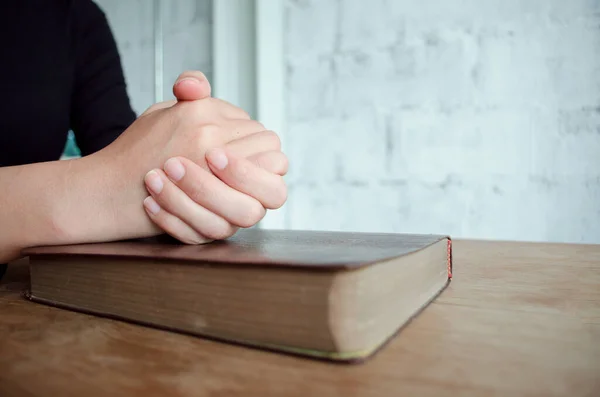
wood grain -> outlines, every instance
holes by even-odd
[[[47,396],[159,395],[182,396],[192,395],[381,396],[413,395],[424,396],[600,396],[600,246],[473,241],[456,241],[454,280],[442,295],[373,359],[361,365],[341,365],[256,350],[147,328],[52,308],[23,300],[20,296],[28,281],[27,264],[12,264],[0,286],[0,396]]]

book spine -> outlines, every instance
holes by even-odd
[[[452,251],[452,240],[449,236],[448,238],[447,251],[447,259],[448,279],[452,279],[453,264]]]

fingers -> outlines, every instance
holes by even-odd
[[[162,170],[156,170],[147,174],[145,178],[146,186],[151,195],[145,199],[143,204],[147,214],[154,223],[168,234],[182,242],[195,245],[228,238],[237,232],[238,228],[232,225],[224,219],[202,207],[181,190],[166,176]],[[273,151],[255,154],[247,160],[254,165],[274,174],[283,175],[287,170],[287,157],[278,151]],[[161,205],[156,200],[160,201]]]
[[[227,185],[208,170],[204,169],[187,158],[170,158],[164,165],[164,173],[158,169],[146,175],[146,185],[159,205],[183,220],[199,232],[205,223],[210,226],[208,231],[202,228],[202,234],[211,238],[220,238],[222,234],[232,235],[235,231],[230,227],[251,227],[260,221],[265,215],[265,209],[259,201]],[[160,183],[154,181],[157,174],[160,178]],[[226,221],[231,225],[226,229]]]
[[[232,156],[246,158],[256,166],[272,173],[283,176],[288,172],[288,159],[281,151],[281,142],[277,134],[272,131],[262,130],[233,140],[227,143],[224,147]],[[253,123],[249,120],[247,124]],[[247,130],[251,130],[249,126]],[[243,136],[243,133],[238,134]]]
[[[232,235],[236,232],[236,228],[223,218],[203,207],[193,200],[167,177],[163,170],[153,170],[146,175],[145,180],[146,187],[158,206],[172,216],[180,219],[180,223],[169,219],[167,215],[163,215],[165,221],[171,221],[171,231],[168,233],[172,235],[175,233],[181,235],[185,233],[189,234],[189,231],[184,230],[181,223],[186,225],[196,233],[206,238],[217,240],[226,238]]]
[[[222,123],[222,127],[224,131],[228,136],[228,141],[232,142],[236,140],[245,138],[252,135],[265,130],[264,125],[257,121],[248,119],[237,119],[235,120],[227,120]]]
[[[147,214],[154,223],[168,234],[182,242],[195,245],[207,243],[212,241],[214,241],[203,236],[194,230],[180,219],[161,208],[151,195],[144,200],[143,204]]]
[[[265,152],[259,153],[249,156],[247,159],[257,167],[274,174],[282,176],[286,175],[288,170],[288,159],[286,155],[279,151],[269,151]]]
[[[286,186],[280,175],[274,174],[256,166],[251,162],[241,157],[234,156],[227,151],[220,148],[216,148],[207,152],[206,157],[209,166],[213,172],[219,179],[232,188],[254,198],[259,201],[264,208],[272,209],[276,209],[282,206],[285,202],[287,198],[287,191]]]
[[[179,101],[187,101],[203,99],[209,97],[211,93],[211,89],[210,84],[202,72],[190,71],[181,74],[178,78],[173,87],[173,93],[178,100],[170,100],[154,104],[144,111],[143,116],[154,112],[158,110],[172,107]]]
[[[268,172],[285,177],[288,171],[288,159],[281,151],[268,151],[266,152],[258,153],[250,156],[246,159],[249,161],[256,167],[261,168]],[[210,171],[209,164],[197,164],[204,169]]]
[[[173,93],[178,101],[186,101],[203,99],[211,96],[211,86],[205,75],[199,71],[187,71],[180,74],[173,86]]]
[[[281,147],[281,143],[277,134],[272,131],[259,130],[249,134],[244,135],[242,134],[237,134],[241,137],[229,141],[226,145],[227,150],[236,156],[243,157],[248,157],[255,154],[266,151],[278,151]]]

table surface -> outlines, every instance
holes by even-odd
[[[22,299],[20,294],[28,283],[28,263],[12,264],[0,286],[0,396],[37,396],[156,395],[185,396],[189,395],[384,396],[410,395],[421,396],[600,396],[600,245],[579,245],[477,241],[455,241],[454,246],[454,280],[443,294],[371,360],[359,365],[335,364],[263,351],[149,328],[49,307]]]

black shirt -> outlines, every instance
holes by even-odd
[[[130,105],[117,47],[106,18],[100,8],[90,0],[1,0],[0,5],[0,166],[18,165],[36,162],[58,160],[63,152],[69,130],[73,131],[82,155],[90,154],[108,145],[133,122],[136,116]]]

